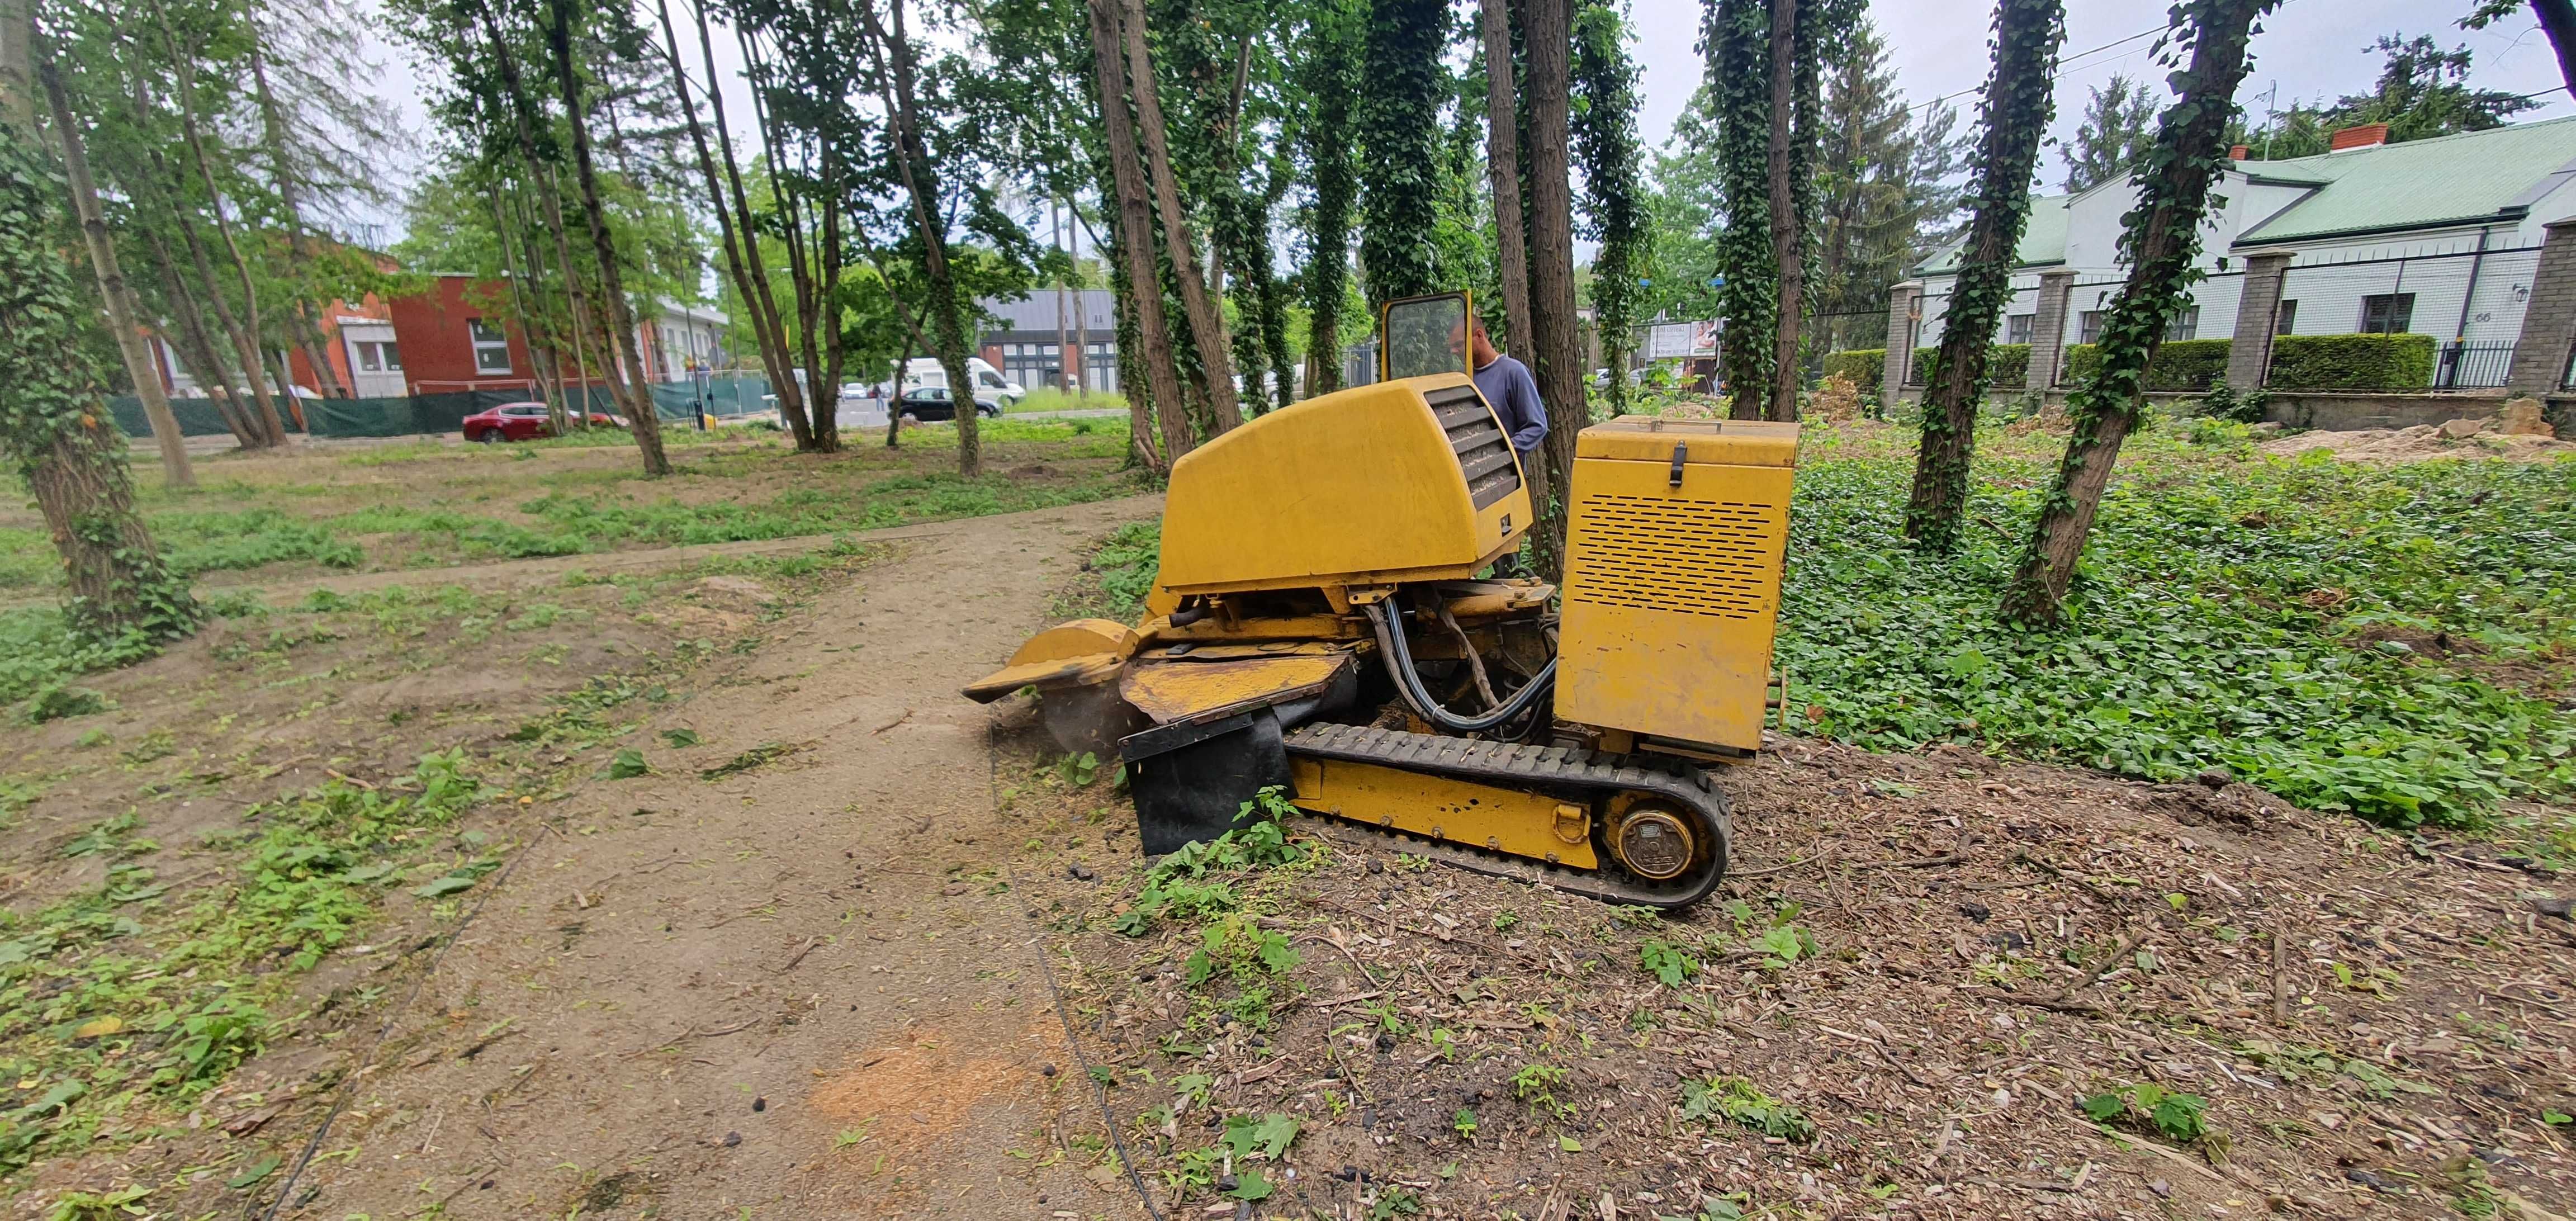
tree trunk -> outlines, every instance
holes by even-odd
[[[1531,314],[1536,380],[1550,419],[1544,472],[1528,475],[1538,523],[1536,554],[1541,574],[1555,580],[1561,565],[1566,524],[1548,492],[1570,479],[1577,433],[1589,423],[1580,358],[1574,270],[1569,139],[1571,16],[1569,0],[1524,0],[1529,167]]]
[[[1127,384],[1131,397],[1140,389],[1148,390],[1162,439],[1162,470],[1194,448],[1194,436],[1187,418],[1155,256],[1154,230],[1146,180],[1129,114],[1120,0],[1088,0],[1095,75],[1116,198],[1119,254],[1126,265],[1129,286],[1128,301],[1139,330],[1136,355],[1146,374],[1144,385]],[[1130,350],[1122,336],[1122,352]]]
[[[573,145],[577,181],[597,257],[611,343],[610,353],[625,373],[629,393],[628,420],[648,477],[664,476],[672,471],[660,437],[658,420],[636,348],[636,328],[622,286],[615,245],[600,198],[579,83],[570,47],[571,6],[569,0],[549,0],[546,32]]]
[[[774,305],[769,300],[764,273],[757,281],[752,269],[758,261],[757,230],[736,223],[736,201],[729,201],[692,98],[667,0],[657,0],[657,9],[664,32],[673,87],[682,112],[709,202],[717,218],[725,268],[749,316],[764,372],[773,386],[792,380],[782,336],[776,334]],[[698,12],[698,30],[709,64],[711,96],[720,93],[712,65],[711,41],[702,6]],[[788,419],[791,434],[802,438],[803,407],[780,397],[782,417]],[[755,248],[747,260],[742,247],[746,242]],[[728,136],[727,170],[733,170]],[[719,125],[722,121],[720,99],[716,100]]]
[[[1767,168],[1772,94],[1766,0],[1708,0],[1709,25],[1704,38],[1708,55],[1708,86],[1718,117],[1717,143],[1725,224],[1717,238],[1718,268],[1726,280],[1718,295],[1725,328],[1719,362],[1733,419],[1761,418],[1772,380],[1777,315],[1777,259],[1770,233],[1770,175]]]
[[[229,254],[244,296],[243,322],[235,343],[245,349],[242,359],[266,425],[279,445],[284,443],[286,429],[270,391],[262,345],[264,338],[254,279],[248,261],[224,211],[224,197],[216,181],[195,116],[192,59],[184,57],[169,24],[166,10],[156,3],[164,43],[178,70],[176,99],[179,104],[184,142],[208,195],[208,205],[215,227]],[[292,395],[291,381],[277,383],[278,395]]]
[[[2572,91],[2576,91],[2576,4],[2568,0],[2532,0],[2531,6],[2542,29],[2551,43],[2565,85]]]
[[[2164,115],[2138,174],[2144,183],[2121,246],[2131,269],[2109,312],[2099,344],[2100,366],[2070,394],[2068,409],[2073,430],[2065,456],[2002,605],[2005,618],[2042,625],[2055,623],[2122,443],[2144,406],[2143,376],[2170,320],[2201,273],[2194,265],[2212,181],[2225,166],[2225,132],[2236,111],[2233,98],[2249,67],[2246,49],[2251,24],[2276,0],[2192,0],[2179,8],[2192,16],[2192,50],[2188,68],[2172,77],[2179,99]]]
[[[805,402],[795,381],[784,326],[758,241],[756,227],[732,142],[712,50],[711,37],[703,6],[698,7],[696,21],[702,59],[709,76],[709,100],[726,177],[731,189],[732,224],[741,244],[742,274],[750,285],[745,294],[746,307],[755,314],[755,333],[762,345],[762,362],[792,433],[797,419],[805,418]]]
[[[196,486],[182,433],[172,411],[156,365],[136,321],[129,290],[101,212],[81,133],[54,65],[46,61],[38,70],[60,141],[70,203],[89,252],[110,328],[144,409],[160,453],[167,485],[176,489]]]
[[[1533,345],[1527,239],[1524,230],[1517,142],[1515,62],[1512,54],[1507,0],[1481,0],[1481,23],[1488,81],[1488,163],[1497,233],[1497,269],[1505,308],[1507,344],[1515,350],[1530,351]]]
[[[948,258],[946,230],[940,220],[937,179],[919,126],[915,102],[913,53],[904,24],[902,0],[890,0],[891,38],[877,20],[872,2],[859,5],[872,42],[871,53],[884,52],[876,64],[878,83],[895,126],[897,165],[909,195],[917,236],[922,243],[925,278],[930,294],[927,306],[937,344],[937,354],[949,386],[958,431],[960,474],[971,478],[981,473],[978,410],[968,360],[968,340],[964,325],[964,309]],[[892,70],[889,75],[884,58],[891,58]]]
[[[265,448],[285,445],[286,430],[268,389],[264,367],[255,341],[225,299],[211,257],[184,208],[174,207],[171,215],[190,254],[201,285],[218,324],[230,340],[237,365],[253,395],[255,407],[250,414],[259,429]]]
[[[1801,0],[1771,0],[1769,47],[1771,72],[1768,153],[1770,217],[1774,260],[1778,269],[1777,324],[1773,340],[1772,375],[1763,417],[1785,422],[1797,418],[1797,393],[1800,385],[1799,336],[1804,280],[1804,228],[1792,175],[1793,145],[1808,135],[1794,130],[1796,57],[1802,49],[1798,35]]]
[[[1221,434],[1239,425],[1242,417],[1229,356],[1229,342],[1222,314],[1196,267],[1193,236],[1180,201],[1148,46],[1143,0],[1122,0],[1124,35],[1137,117],[1150,163],[1152,189],[1165,235],[1165,249],[1171,262],[1206,385],[1207,403],[1213,415],[1213,434]]]
[[[796,393],[805,406],[798,418],[807,422],[789,421],[799,452],[812,451],[817,446],[810,420],[819,410],[821,356],[817,332],[822,320],[822,287],[818,284],[806,246],[808,226],[803,218],[799,193],[788,185],[786,147],[765,96],[771,84],[768,64],[747,29],[737,27],[737,38],[752,87],[751,94],[755,123],[770,170],[770,187],[786,256],[797,326],[792,346],[781,327],[781,348],[790,367],[806,371]]]
[[[1995,61],[1985,89],[1985,131],[1975,192],[1976,210],[1963,251],[1942,339],[1926,379],[1920,449],[1906,515],[1905,533],[1929,551],[1945,554],[1955,548],[1968,490],[1975,421],[1989,378],[1989,358],[1993,334],[2012,296],[2011,280],[2029,209],[2029,184],[2053,110],[2052,87],[2057,51],[2064,35],[2062,0],[2003,0],[1996,14]]]
[[[542,218],[564,278],[569,320],[582,389],[581,404],[572,416],[586,428],[592,408],[590,397],[591,365],[586,350],[594,333],[609,345],[608,358],[600,363],[600,379],[610,391],[610,404],[619,410],[633,412],[616,367],[617,353],[634,342],[631,332],[623,345],[608,330],[606,301],[596,311],[591,308],[591,285],[581,276],[564,220],[560,188],[536,141],[537,122],[532,98],[519,71],[517,62],[492,13],[479,2],[470,6],[494,54],[511,118],[512,133],[529,183],[537,193]],[[458,37],[470,37],[470,32],[460,27]]]
[[[173,347],[242,449],[258,449],[269,444],[258,422],[233,396],[231,375],[222,358],[220,347],[204,329],[205,310],[196,302],[162,237],[147,227],[142,230],[153,261],[162,278],[164,297],[171,313],[160,331],[175,340]]]
[[[72,631],[90,643],[125,643],[137,636],[154,641],[185,634],[199,616],[185,581],[168,570],[134,505],[124,455],[127,444],[109,416],[95,373],[86,367],[75,321],[81,314],[70,271],[58,252],[51,169],[43,155],[36,115],[31,16],[26,0],[0,0],[0,283],[9,286],[0,314],[0,446],[38,506],[64,567],[69,596],[63,611]]]
[[[251,3],[242,6],[243,26],[249,36],[248,60],[262,117],[263,139],[267,146],[287,231],[287,251],[290,270],[300,289],[309,284],[310,259],[301,213],[299,188],[287,151],[289,132],[265,71],[263,43]],[[311,303],[299,296],[289,301],[291,331],[314,371],[318,391],[325,397],[350,397],[350,389],[340,381],[337,368],[331,363],[324,338],[312,314]]]
[[[528,279],[522,273],[517,254],[519,246],[517,229],[504,206],[498,180],[489,184],[488,195],[495,227],[495,235],[502,258],[512,312],[519,318],[529,351],[532,376],[539,380],[539,399],[548,405],[549,428],[555,436],[569,435],[575,413],[543,384],[547,380],[539,364],[538,352],[543,349],[545,334]],[[587,411],[578,414],[585,426],[588,422]]]

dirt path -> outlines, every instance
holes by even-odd
[[[412,1215],[438,1201],[452,1217],[602,1216],[747,1217],[1132,1215],[1135,1200],[1124,1180],[1083,1174],[1088,1157],[1062,1157],[1062,1132],[1100,1131],[1040,973],[1026,901],[1010,887],[1005,863],[1029,833],[998,814],[988,712],[953,694],[1032,631],[1095,537],[1154,508],[1147,498],[953,522],[870,537],[942,535],[820,601],[797,628],[638,733],[656,775],[583,785],[558,813],[407,1013],[282,1215],[309,1218]],[[714,781],[699,774],[774,743],[787,751]],[[651,734],[692,728],[703,743],[675,750]]]

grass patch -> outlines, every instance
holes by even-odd
[[[1955,557],[1922,557],[1900,537],[1913,434],[1890,431],[1880,443],[1819,425],[1798,470],[1777,657],[1794,678],[1792,727],[1886,751],[1957,741],[2028,757],[2171,781],[2217,766],[2307,808],[2347,811],[2388,826],[2473,822],[2506,797],[2558,798],[2576,790],[2576,716],[2549,698],[2576,656],[2576,463],[2431,462],[2386,467],[2341,463],[2318,451],[2294,460],[2264,457],[2224,435],[2155,433],[2132,440],[2105,503],[2060,632],[2030,632],[1994,616],[2062,439],[1983,435],[1968,528]],[[1062,609],[1129,619],[1152,580],[1159,524],[1123,528],[1092,558],[1095,578]]]
[[[338,782],[248,810],[223,845],[238,851],[223,880],[176,894],[135,858],[156,850],[130,813],[74,839],[64,851],[103,856],[109,863],[99,884],[31,913],[0,911],[0,1149],[0,1174],[10,1174],[36,1156],[128,1134],[140,1136],[219,1082],[295,1019],[286,1015],[298,979],[372,917],[386,891],[422,864],[452,874],[477,862],[430,862],[443,829],[486,795],[458,750],[424,756],[410,778],[370,790]]]
[[[1099,617],[1131,624],[1141,617],[1159,568],[1159,520],[1125,524],[1112,532],[1090,558],[1082,578],[1057,600],[1056,613],[1062,618]]]

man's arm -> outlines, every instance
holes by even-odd
[[[1515,450],[1524,453],[1534,450],[1549,433],[1548,417],[1533,376],[1524,365],[1517,367],[1507,397],[1511,443]]]

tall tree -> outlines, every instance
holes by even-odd
[[[85,150],[86,137],[73,113],[56,66],[48,60],[38,65],[61,152],[72,211],[89,253],[107,319],[161,455],[166,485],[175,489],[196,486],[183,437],[168,400],[157,367],[144,341],[116,249],[107,228]]]
[[[1549,478],[1533,487],[1539,532],[1536,555],[1541,573],[1553,579],[1559,572],[1564,551],[1565,518],[1547,492],[1568,487],[1575,455],[1576,436],[1589,422],[1575,298],[1570,132],[1572,28],[1571,0],[1523,0],[1526,104],[1528,109],[1527,154],[1533,371],[1551,422],[1545,445]]]
[[[1851,32],[1846,52],[1826,64],[1815,167],[1817,260],[1810,280],[1815,345],[1821,348],[1873,347],[1884,341],[1887,291],[1933,245],[1945,239],[1961,192],[1952,182],[1964,163],[1960,140],[1952,135],[1958,112],[1944,105],[1909,106],[1898,87],[1884,40],[1864,21]]]
[[[1482,0],[1480,7],[1482,45],[1488,86],[1487,113],[1487,161],[1491,183],[1492,210],[1496,226],[1496,270],[1506,318],[1505,339],[1509,346],[1525,348],[1533,341],[1528,255],[1521,167],[1517,143],[1519,111],[1516,88],[1516,63],[1512,47],[1509,0]]]
[[[1702,46],[1713,120],[1723,227],[1716,240],[1716,271],[1723,282],[1716,295],[1723,327],[1720,369],[1730,395],[1730,416],[1743,419],[1760,418],[1769,393],[1778,316],[1778,263],[1771,236],[1769,155],[1771,111],[1770,7],[1762,0],[1705,0]]]
[[[1776,287],[1773,356],[1762,416],[1771,420],[1795,420],[1802,376],[1799,341],[1806,277],[1805,249],[1809,239],[1804,221],[1813,192],[1807,178],[1813,132],[1813,108],[1805,102],[1816,81],[1817,0],[1769,0],[1769,108],[1766,146],[1769,216]]]
[[[584,90],[572,48],[573,15],[570,0],[548,0],[545,30],[557,85],[571,137],[575,176],[596,255],[608,334],[609,354],[623,372],[629,425],[647,476],[660,477],[672,471],[659,432],[659,420],[636,347],[637,329],[623,284],[619,256],[602,201],[583,98]]]
[[[2382,70],[2371,92],[2344,95],[2330,105],[2295,104],[2260,127],[2232,129],[2233,143],[2246,143],[2257,159],[2281,159],[2317,155],[2329,151],[2333,131],[2371,123],[2386,123],[2390,143],[2491,129],[2543,104],[2537,97],[2468,85],[2474,57],[2466,44],[2445,50],[2429,36],[2380,36],[2369,49],[2383,56]]]
[[[1353,123],[1366,0],[1310,0],[1295,76],[1308,119],[1300,128],[1312,199],[1306,211],[1306,264],[1302,276],[1309,318],[1310,393],[1329,393],[1341,387],[1343,341],[1340,326],[1349,290],[1349,232],[1358,186]]]
[[[1932,552],[1953,550],[1966,499],[1976,415],[1988,383],[1990,343],[2013,294],[2011,281],[2030,208],[2030,184],[2044,134],[2054,115],[2053,76],[2064,33],[2063,0],[2000,0],[1994,21],[1993,63],[1982,101],[1983,138],[1973,197],[1975,212],[1945,319],[1943,337],[1926,380],[1920,449],[1906,516],[1906,534]]]
[[[2202,273],[2196,260],[2212,183],[2228,166],[2224,136],[2236,110],[2234,96],[2251,63],[2246,49],[2254,22],[2278,0],[2189,0],[2175,7],[2177,48],[2188,46],[2189,64],[2169,77],[2180,98],[2160,119],[2155,140],[2137,171],[2142,184],[2137,203],[2125,219],[2120,254],[2130,270],[2114,301],[2100,339],[2101,365],[2078,385],[2067,400],[2072,431],[2069,444],[2003,602],[2005,617],[2038,624],[2055,623],[2121,446],[2144,407],[2143,376],[2171,320]]]
[[[1205,384],[1204,391],[1213,421],[1213,431],[1220,434],[1240,424],[1242,416],[1230,360],[1230,345],[1223,315],[1197,265],[1195,237],[1182,204],[1149,46],[1143,0],[1124,0],[1123,28],[1137,125],[1147,153],[1147,167],[1169,259]]]
[[[101,381],[89,365],[76,323],[84,314],[58,246],[59,218],[52,204],[62,193],[42,150],[33,68],[34,23],[28,0],[0,0],[0,388],[0,449],[35,500],[68,578],[65,619],[88,642],[123,646],[148,645],[186,633],[200,615],[183,579],[167,568],[134,505],[123,440],[107,410]]]
[[[2064,148],[2067,167],[2062,189],[2075,194],[2128,174],[2142,164],[2155,137],[2156,99],[2146,82],[2123,74],[2113,76],[2105,86],[2091,87],[2083,116],[2072,143]]]
[[[1629,391],[1626,369],[1634,349],[1634,330],[1645,321],[1643,279],[1652,265],[1654,233],[1641,174],[1644,155],[1637,129],[1639,68],[1625,50],[1626,25],[1620,6],[1606,0],[1585,0],[1574,17],[1572,139],[1585,187],[1585,236],[1599,243],[1588,288],[1604,359],[1610,373],[1607,396],[1613,415],[1625,413]]]
[[[1183,405],[1184,399],[1156,264],[1153,208],[1130,111],[1123,5],[1117,0],[1088,0],[1096,86],[1100,99],[1117,216],[1118,255],[1125,264],[1125,304],[1137,334],[1120,336],[1121,355],[1133,354],[1147,374],[1141,383],[1131,376],[1121,378],[1131,394],[1147,390],[1159,420],[1165,463],[1176,461],[1194,447],[1194,438]]]
[[[890,121],[891,157],[906,194],[926,285],[926,308],[932,323],[936,355],[942,365],[956,409],[960,474],[970,478],[981,474],[980,428],[968,363],[967,308],[952,255],[938,172],[931,156],[921,106],[916,46],[906,27],[903,0],[888,0],[888,20],[879,22],[872,0],[862,0],[858,8],[866,23],[867,45],[875,80]]]
[[[1448,40],[1450,9],[1440,0],[1361,0],[1367,7],[1367,24],[1359,73],[1358,130],[1362,208],[1360,259],[1366,292],[1373,309],[1389,300],[1441,291],[1445,286],[1434,232],[1440,221],[1438,172],[1441,104],[1450,91],[1442,56]]]
[[[704,3],[696,7],[695,17],[700,56],[707,73],[709,98],[722,151],[722,175],[689,91],[689,80],[679,39],[669,13],[668,0],[657,0],[673,88],[686,124],[708,202],[717,219],[724,265],[752,327],[755,348],[792,438],[800,449],[815,449],[814,430],[806,412],[768,272],[726,118]]]

